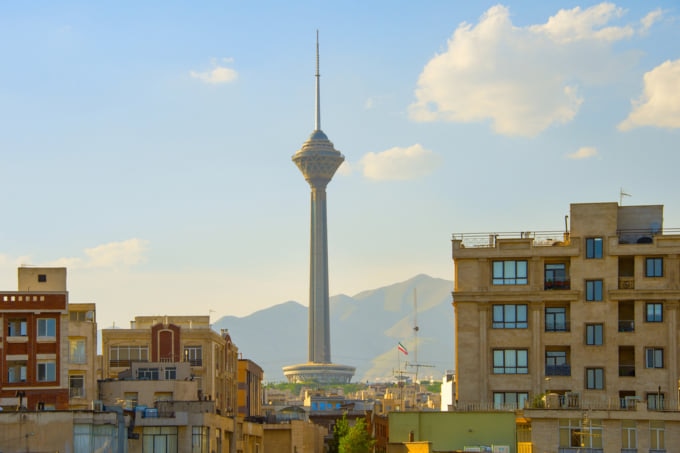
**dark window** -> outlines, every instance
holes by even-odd
[[[527,319],[527,305],[522,305],[506,304],[504,305],[493,305],[493,321],[492,328],[499,328],[510,329],[519,328],[528,328]]]
[[[591,259],[598,259],[603,257],[603,239],[600,237],[593,238],[586,238],[586,258]]]
[[[45,282],[47,281],[47,277],[46,274],[38,274],[38,282]]]
[[[567,351],[546,351],[545,356],[545,363],[546,367],[545,374],[548,376],[570,376],[570,367],[567,361]]]
[[[663,258],[646,258],[646,267],[645,265],[646,273],[646,277],[663,277]]]
[[[587,324],[586,327],[586,345],[603,345],[603,324]]]
[[[515,260],[508,260],[504,261],[493,261],[493,285],[524,285],[528,283],[527,261],[523,260],[519,261]]]
[[[528,392],[493,392],[494,402],[494,409],[500,409],[509,407],[516,408],[524,408],[525,403],[528,399]]]
[[[647,393],[647,408],[650,410],[664,410],[664,394],[658,392],[656,393]]]
[[[566,271],[566,265],[563,263],[549,263],[545,264],[544,273],[544,289],[569,289],[570,286]]]
[[[647,303],[646,306],[646,318],[645,318],[647,322],[663,322],[663,307],[662,303]]]
[[[493,351],[493,372],[496,374],[528,374],[528,350],[504,349]]]
[[[603,280],[586,280],[586,301],[603,301]]]

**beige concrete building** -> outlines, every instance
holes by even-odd
[[[185,363],[190,366],[189,378],[196,383],[197,394],[191,399],[204,400],[214,400],[219,415],[236,415],[237,377],[237,357],[238,351],[226,331],[219,334],[210,327],[209,316],[136,316],[129,329],[102,329],[103,379],[117,379],[120,373],[131,368],[149,374],[149,380],[157,380],[161,367],[148,365],[154,363],[163,363],[164,373],[176,373],[178,364]],[[148,364],[140,367],[133,368],[133,364]]]
[[[563,231],[508,234],[453,234],[456,375],[456,400],[452,410],[478,409],[497,410],[524,408],[519,414],[518,448],[523,451],[571,453],[578,451],[599,452],[672,451],[680,442],[680,381],[678,308],[680,304],[680,231],[663,228],[663,206],[620,206],[616,203],[572,204]]]

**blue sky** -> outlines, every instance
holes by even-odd
[[[452,279],[451,232],[561,230],[571,202],[618,201],[621,188],[631,195],[623,204],[665,204],[665,227],[680,227],[679,177],[680,97],[680,6],[677,1],[575,2],[383,2],[40,2],[0,3],[0,147],[4,217],[0,231],[0,282],[7,291],[15,288],[18,265],[67,265],[71,301],[95,301],[100,326],[125,325],[137,314],[243,315],[292,299],[307,304],[309,228],[309,187],[291,160],[314,127],[315,33],[321,31],[321,127],[347,159],[328,187],[329,250],[331,294],[350,294],[407,279],[419,273]]]

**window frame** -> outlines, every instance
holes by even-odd
[[[183,356],[185,362],[189,362],[191,366],[202,366],[202,345],[185,345],[183,349]]]
[[[645,260],[645,277],[650,278],[660,278],[664,276],[663,269],[663,257],[646,257]]]
[[[37,318],[37,338],[56,338],[57,328],[57,323],[55,318]]]
[[[590,323],[586,325],[585,335],[586,333],[585,344],[588,346],[602,346],[604,343],[604,323]],[[597,337],[599,332],[599,338]]]
[[[663,420],[649,420],[650,438],[650,450],[665,450],[665,424]]]
[[[512,375],[519,374],[529,374],[528,357],[528,349],[519,349],[509,348],[507,349],[494,349],[492,353],[492,360],[493,374],[508,374]]]
[[[7,337],[26,337],[28,334],[27,330],[28,326],[27,318],[17,318],[13,317],[7,319]]]
[[[57,367],[56,360],[45,360],[37,362],[36,367],[36,382],[57,382]]]
[[[86,397],[85,378],[85,374],[73,374],[68,376],[69,382],[69,398],[74,399],[72,398],[77,398],[82,399]],[[80,386],[73,384],[78,382],[80,380]],[[74,390],[79,390],[79,392],[75,392]]]
[[[650,369],[661,369],[665,368],[664,363],[664,349],[656,347],[645,347],[645,368]]]
[[[605,377],[604,368],[598,367],[585,367],[586,378],[585,383],[585,388],[589,390],[605,390]]]
[[[524,408],[525,404],[528,400],[529,392],[513,391],[504,392],[500,391],[493,391],[493,403],[495,409],[500,409],[504,408],[511,407],[518,409]],[[509,398],[512,401],[508,401]]]
[[[603,280],[601,279],[589,279],[585,281],[585,300],[588,302],[598,302],[603,300],[604,289]]]
[[[586,259],[603,259],[603,244],[604,242],[602,237],[590,237],[586,239]]]
[[[544,332],[568,332],[569,330],[568,326],[567,311],[567,307],[544,307]],[[552,328],[549,328],[549,319],[552,319]],[[563,318],[560,325],[559,318],[561,314]]]
[[[506,285],[528,285],[528,260],[519,260],[496,260],[492,261],[492,284],[501,286]]]
[[[524,329],[528,328],[528,304],[494,304],[492,307],[492,328],[497,329]],[[514,320],[508,320],[508,318],[514,316]],[[496,317],[498,313],[499,318]]]
[[[87,343],[86,339],[82,338],[69,338],[69,362],[76,364],[83,364],[87,363]]]
[[[659,302],[647,302],[645,306],[645,322],[659,323],[663,322],[663,303]]]

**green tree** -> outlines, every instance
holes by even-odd
[[[346,434],[339,439],[339,444],[338,453],[371,453],[375,441],[367,430],[366,422],[364,418],[359,418],[354,425],[348,428]]]
[[[328,453],[339,453],[341,439],[345,437],[348,433],[350,428],[345,413],[341,419],[337,419],[333,430],[333,438],[329,442],[329,446]]]

